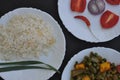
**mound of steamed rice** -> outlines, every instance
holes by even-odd
[[[52,47],[55,42],[55,37],[53,35],[54,30],[53,30],[52,26],[45,21],[38,15],[33,14],[29,13],[29,14],[20,15],[20,14],[15,15],[7,22],[6,26],[0,26],[0,59],[2,60],[9,61],[14,60],[31,59],[38,59],[41,53],[45,53],[43,52],[46,51],[51,47]]]

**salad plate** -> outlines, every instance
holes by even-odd
[[[120,34],[120,19],[114,27],[107,29],[102,28],[100,21],[100,19],[103,13],[108,10],[113,12],[114,13],[119,17],[120,15],[120,5],[110,5],[110,4],[105,1],[107,0],[103,0],[105,3],[105,9],[102,13],[98,15],[94,15],[89,12],[88,9],[88,2],[91,0],[86,0],[86,6],[84,12],[81,13],[79,12],[72,11],[70,5],[71,7],[71,0],[58,0],[58,7],[59,15],[64,25],[68,30],[70,32],[76,37],[79,39],[89,42],[93,42],[96,43],[100,42],[104,42],[114,39],[114,38],[119,36]],[[84,23],[85,22],[79,19],[75,19],[74,17],[79,15],[84,16],[89,20],[91,25],[90,25],[88,29],[88,26]]]

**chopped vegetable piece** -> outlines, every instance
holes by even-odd
[[[70,77],[75,77],[84,72],[84,70],[78,70],[76,69],[71,71],[72,76]]]
[[[85,69],[85,65],[82,63],[78,63],[80,64],[76,64],[75,67],[77,69]]]
[[[85,22],[88,27],[90,27],[90,21],[84,16],[75,16],[74,18],[80,19]]]
[[[115,26],[118,22],[119,20],[119,16],[108,10],[104,12],[101,17],[100,22],[103,28],[111,28]]]
[[[106,2],[112,5],[120,5],[120,0],[106,0]]]
[[[86,7],[86,0],[71,0],[71,10],[77,12],[84,12],[84,11]]]
[[[120,65],[117,66],[117,70],[120,74]]]
[[[88,4],[88,11],[92,14],[97,15],[101,13],[105,10],[105,2],[102,0],[90,0]]]
[[[89,76],[88,77],[87,75],[83,77],[82,80],[91,80]]]
[[[110,70],[111,66],[110,68],[110,63],[109,62],[105,62],[101,64],[100,65],[100,72],[104,72]]]

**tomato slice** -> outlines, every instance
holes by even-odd
[[[80,13],[84,12],[84,11],[86,7],[86,0],[71,0],[71,10],[77,12],[82,12]]]
[[[117,66],[117,70],[120,74],[120,65]]]
[[[120,5],[120,0],[106,0],[107,2],[108,3],[112,5]]]
[[[108,10],[102,14],[100,21],[103,28],[111,28],[115,26],[118,22],[119,20],[119,16]]]

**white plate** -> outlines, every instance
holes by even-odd
[[[87,8],[87,6],[86,4],[86,8],[84,12],[83,13],[79,13],[71,11],[70,6],[70,1],[72,0],[58,0],[58,7],[59,15],[63,23],[68,30],[69,31],[75,36],[80,39],[83,40],[90,42],[103,42],[111,40],[116,37],[120,35],[120,18],[119,21],[115,27],[110,29],[105,29],[101,28],[100,21],[100,19],[99,21],[100,17],[102,14],[95,16],[90,14]],[[77,15],[82,15],[87,17],[91,23],[91,26],[90,26],[92,33],[90,32],[88,28],[84,22],[78,19],[74,19],[74,15],[75,16]],[[105,11],[108,10],[110,10],[116,14],[120,16],[120,4],[119,6],[115,6],[109,5],[109,4],[105,2],[106,6]],[[97,39],[92,35],[94,34],[97,38]],[[88,4],[89,0],[87,0],[87,4]]]
[[[117,65],[120,64],[120,60],[119,62],[120,57],[120,53],[117,51],[109,48],[99,47],[93,47],[95,48],[91,48],[80,51],[80,52],[71,58],[71,59],[66,66],[63,72],[62,76],[62,80],[70,80],[70,77],[71,71],[73,68],[76,61],[81,62],[83,60],[84,56],[88,56],[89,55],[91,51],[96,52],[101,56],[104,58],[106,58],[108,61],[113,62]]]
[[[56,42],[54,46],[54,47],[51,48],[48,53],[50,54],[45,55],[41,55],[39,60],[43,62],[47,63],[53,66],[57,69],[59,69],[59,68],[61,65],[64,58],[65,52],[65,39],[62,31],[58,23],[48,14],[47,13],[37,9],[31,8],[20,8],[16,9],[12,11],[11,11],[3,16],[2,18],[1,16],[0,23],[1,24],[5,25],[5,24],[7,21],[8,20],[13,16],[15,15],[13,14],[20,14],[29,13],[33,13],[39,15],[52,26],[55,32],[54,33],[54,37],[55,35]],[[55,72],[54,71],[46,70],[34,69],[30,69],[32,70],[25,70],[15,71],[0,73],[0,75],[3,79],[8,80],[46,80],[50,78]]]

